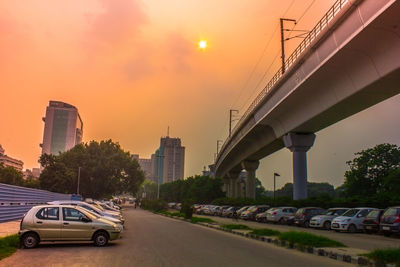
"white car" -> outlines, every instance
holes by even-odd
[[[376,209],[374,208],[365,207],[361,207],[359,208],[354,208],[349,210],[340,216],[337,217],[333,219],[331,225],[331,229],[337,231],[346,231],[352,233],[363,230],[363,224],[362,224],[364,217],[371,211]]]

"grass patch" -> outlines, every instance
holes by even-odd
[[[229,229],[247,230],[251,230],[251,228],[246,225],[240,224],[225,224],[221,226],[224,228]]]
[[[265,228],[263,229],[255,229],[248,234],[252,234],[260,236],[277,236],[281,233],[279,231]]]
[[[20,240],[17,234],[13,234],[15,235],[11,235],[4,237],[0,238],[0,260],[7,257],[11,255],[16,251],[20,244]]]
[[[320,247],[344,247],[346,246],[342,243],[322,236],[315,235],[310,233],[303,232],[289,231],[290,232],[285,232],[280,234],[278,237],[280,240],[284,240],[289,242],[291,243],[295,243],[303,246]]]
[[[172,212],[171,215],[174,216],[180,217],[184,218],[185,217],[184,213],[178,212]]]
[[[211,219],[207,218],[196,217],[192,217],[191,219],[191,223],[196,223],[200,222],[209,223],[215,223],[215,221]]]
[[[397,265],[395,266],[400,266],[400,248],[390,248],[386,249],[377,249],[372,251],[372,252],[365,254],[362,255],[374,260],[378,262],[381,262],[386,264],[390,263],[394,263]]]

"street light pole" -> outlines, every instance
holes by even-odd
[[[273,195],[274,201],[275,203],[275,198],[276,184],[276,176],[281,176],[277,173],[274,173],[274,191]]]
[[[80,183],[80,177],[81,167],[78,167],[78,176],[77,191],[77,195],[79,195]]]
[[[232,127],[232,122],[234,121],[233,117],[235,112],[236,114],[240,112],[238,111],[240,110],[230,109],[229,125],[229,137],[231,137]]]

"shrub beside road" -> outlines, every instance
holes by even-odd
[[[385,264],[395,264],[396,266],[400,266],[400,248],[390,248],[388,249],[377,249],[367,254],[362,255],[374,260],[377,262]]]

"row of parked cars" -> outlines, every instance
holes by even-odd
[[[353,233],[359,231],[363,231],[367,233],[380,232],[387,236],[400,231],[400,207],[390,207],[385,210],[367,207],[349,208],[334,208],[324,209],[317,207],[306,207],[298,209],[294,207],[270,207],[266,205],[260,205],[240,207],[207,205],[194,205],[194,212],[198,214],[237,218],[265,223],[275,223],[317,228],[327,230],[344,231]]]
[[[25,248],[33,248],[43,241],[93,241],[96,246],[103,246],[107,245],[108,241],[118,239],[123,231],[124,219],[121,213],[121,207],[112,202],[104,201],[103,202],[90,200],[85,202],[81,201],[65,200],[49,202],[45,205],[34,206],[26,213],[21,221],[20,226],[19,234],[22,243]]]

